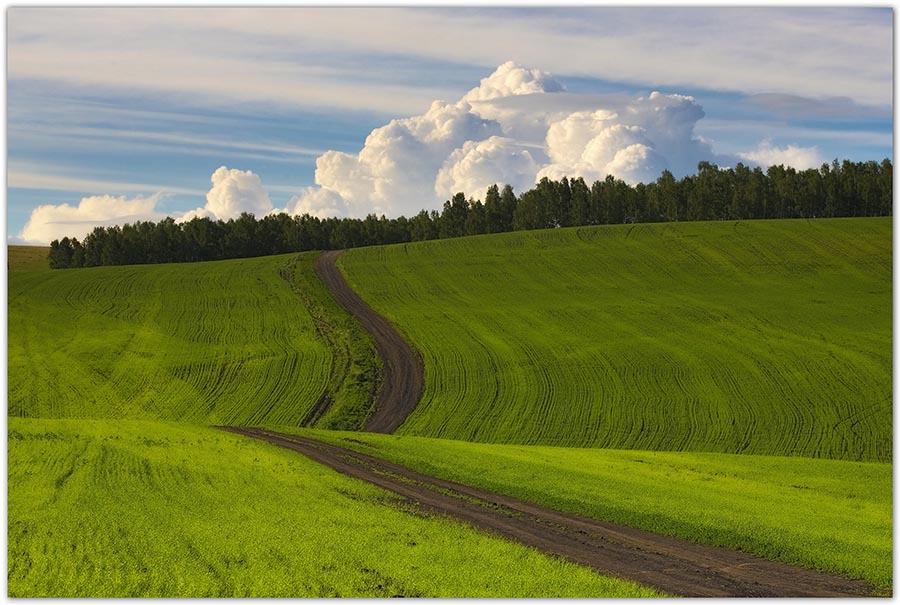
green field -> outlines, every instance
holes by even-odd
[[[614,580],[442,518],[407,512],[408,506],[382,490],[345,477],[282,448],[203,427],[141,421],[41,420],[12,418],[9,423],[8,590],[12,597],[270,597],[506,596],[555,597],[653,596],[654,592],[625,581]]]
[[[772,559],[863,579],[887,590],[892,586],[892,471],[891,464],[803,458],[687,452],[660,452],[485,444],[419,437],[298,430],[293,431],[405,465],[420,472],[495,491],[560,510],[705,543],[738,549]]]
[[[397,436],[297,429],[323,395],[334,401],[315,426],[319,429],[358,429],[371,409],[371,388],[380,370],[370,339],[336,305],[313,274],[315,253],[204,263],[47,271],[33,252],[10,250],[8,376],[8,576],[10,596],[636,596],[653,594],[440,518],[426,517],[381,490],[341,476],[290,451],[201,426],[212,424],[263,425],[310,434],[430,473],[564,510],[864,579],[890,591],[892,551],[891,454],[891,223],[890,218],[614,226],[505,234],[348,251],[338,263],[353,286],[375,309],[389,317],[424,355],[426,386],[423,402]]]
[[[208,424],[248,424],[281,423],[299,425],[327,387],[336,396],[333,408],[321,425],[358,428],[368,410],[368,370],[375,362],[371,344],[329,298],[322,285],[310,278],[314,253],[196,264],[155,265],[9,273],[9,416],[57,418],[77,417],[175,420]],[[333,350],[322,334],[333,340]]]
[[[44,269],[49,269],[49,261],[48,257],[50,248],[39,246],[7,246],[7,258],[8,271],[12,272],[23,271],[32,271]]]
[[[892,454],[891,312],[892,292],[892,218],[684,223],[605,226],[514,233],[350,250],[338,261],[349,282],[372,307],[389,318],[423,354],[426,382],[422,403],[399,431],[404,434],[487,442],[804,456],[889,462]]]

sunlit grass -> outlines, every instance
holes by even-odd
[[[560,510],[677,536],[703,543],[739,549],[773,559],[859,578],[888,589],[892,582],[892,465],[806,458],[683,452],[656,452],[484,444],[417,437],[319,431],[301,431],[330,442],[399,463],[428,474],[487,489]]]
[[[392,596],[465,597],[652,596],[654,591],[607,577],[444,519],[423,515],[383,490],[338,474],[291,451],[210,428],[137,421],[9,419],[8,582],[10,597],[385,597]]]
[[[890,217],[875,219],[753,221],[604,226],[525,232],[350,250],[338,261],[349,282],[371,306],[389,318],[423,354],[426,384],[423,400],[400,433],[474,441],[809,456],[862,460],[891,460],[891,374],[892,230]]]
[[[29,417],[72,417],[161,419],[214,424],[236,424],[274,422],[299,425],[326,388],[341,384],[334,394],[339,404],[326,420],[343,428],[354,428],[363,422],[369,385],[363,383],[351,405],[344,405],[347,393],[367,377],[344,379],[348,358],[372,364],[373,352],[355,353],[353,335],[359,332],[333,301],[315,326],[310,309],[322,309],[316,302],[328,295],[310,270],[315,253],[206,263],[133,266],[11,273],[9,283],[9,415]],[[330,327],[339,341],[333,352],[322,336]]]

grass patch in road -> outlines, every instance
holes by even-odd
[[[254,440],[205,427],[138,421],[53,420],[9,418],[8,590],[11,597],[386,597],[394,595],[436,597],[572,597],[653,596],[654,591],[604,576],[442,518],[404,512],[405,505],[383,490],[340,475],[293,452]]]
[[[778,457],[708,453],[633,451],[485,444],[407,436],[293,430],[299,433],[407,466],[423,473],[498,492],[559,510],[685,538],[697,542],[738,549],[772,559],[863,579],[888,590],[892,584],[892,465],[795,457]]]
[[[372,308],[390,319],[422,354],[426,381],[422,402],[399,431],[405,434],[483,442],[680,451],[702,451],[888,461],[892,455],[892,221],[888,218],[749,221],[600,226],[512,233],[350,250],[337,261],[351,285]]]
[[[332,365],[327,387],[328,407],[315,423],[317,427],[340,430],[360,430],[374,409],[374,400],[379,382],[382,362],[378,356],[372,339],[359,323],[348,314],[335,300],[315,273],[313,262],[316,253],[298,255],[296,263],[285,268],[285,275],[292,283],[295,291],[311,316],[321,338],[327,343],[332,355]]]

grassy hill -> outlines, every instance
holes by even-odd
[[[335,396],[336,404],[320,425],[353,428],[362,424],[368,403],[367,370],[374,362],[370,343],[337,307],[311,273],[312,254],[193,264],[137,266],[9,273],[9,416],[54,418],[79,417],[175,420],[207,424],[250,424],[281,423],[299,425],[326,388]],[[356,359],[349,379],[343,374],[351,356]]]
[[[891,459],[891,313],[892,275],[891,218],[689,223],[609,226],[525,232],[351,250],[338,261],[350,284],[378,311],[388,317],[424,355],[426,383],[422,404],[400,430],[405,434],[488,442],[789,455],[887,461]]]
[[[49,262],[48,258],[50,247],[34,246],[13,246],[11,245],[7,247],[8,260],[7,258],[8,269],[10,272],[27,271],[32,271],[44,269],[49,269]]]
[[[572,597],[653,596],[654,591],[592,572],[441,518],[428,516],[382,490],[342,476],[291,452],[197,424],[299,424],[324,390],[335,400],[318,427],[357,427],[366,416],[372,371],[378,367],[368,337],[343,314],[313,275],[311,254],[185,265],[137,266],[51,271],[23,264],[9,275],[8,574],[10,596],[101,597],[154,596],[205,597],[568,596]]]
[[[424,354],[426,398],[396,437],[313,431],[317,436],[428,472],[570,511],[867,579],[884,589],[891,586],[891,268],[891,223],[889,218],[617,226],[506,234],[349,251],[339,264],[363,298],[397,325]],[[36,262],[16,264],[9,254],[9,587],[12,596],[638,596],[652,593],[440,519],[424,517],[385,492],[335,474],[293,453],[197,425],[220,423],[297,427],[324,391],[336,400],[319,428],[353,428],[368,414],[368,391],[377,368],[369,339],[338,309],[312,274],[312,254],[192,264],[43,271]]]

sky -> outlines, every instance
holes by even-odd
[[[280,211],[328,216],[411,215],[424,208],[437,209],[458,190],[479,200],[490,183],[510,183],[521,193],[542,177],[582,176],[590,182],[611,174],[630,183],[653,181],[666,168],[678,177],[694,172],[700,160],[724,166],[787,164],[803,170],[837,158],[858,161],[892,159],[892,9],[800,8],[374,8],[63,8],[13,7],[7,11],[7,241],[43,245],[67,235],[81,238],[96,225],[200,216],[226,220],[248,210],[258,216]]]

